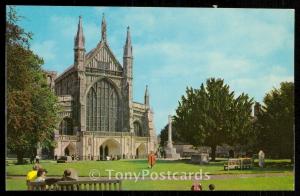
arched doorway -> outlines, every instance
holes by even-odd
[[[147,155],[146,146],[145,144],[140,144],[138,148],[136,150],[136,158],[146,158]]]
[[[103,147],[101,144],[99,151],[99,158],[100,160],[104,160],[104,156],[105,157],[103,153]]]
[[[106,158],[107,156],[112,157],[116,157],[121,158],[121,151],[119,142],[113,139],[107,139],[99,148],[99,156],[100,160],[106,160]]]
[[[104,151],[104,157],[108,156],[109,155],[109,151],[108,146],[105,146]]]
[[[75,158],[76,152],[75,146],[71,143],[68,145],[67,146],[64,150],[64,155],[66,156],[70,156],[74,155]]]
[[[65,156],[70,156],[70,152],[68,148],[65,148],[65,152],[64,150]]]
[[[109,152],[108,154],[109,151],[108,146],[105,146],[101,145],[99,150],[99,154],[100,160],[106,160],[106,157],[109,156]]]

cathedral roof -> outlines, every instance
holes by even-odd
[[[123,71],[123,68],[121,64],[115,56],[108,44],[107,42],[106,27],[106,22],[103,14],[101,26],[101,40],[96,47],[92,49],[92,50],[85,54],[84,64],[85,68],[89,66],[89,64],[102,48],[106,51],[111,60],[115,67],[115,71]],[[84,45],[85,39],[83,33],[82,20],[79,16],[79,20],[77,33],[75,37],[75,50],[76,48],[80,49],[84,49]],[[124,54],[127,56],[131,56],[132,54],[131,38],[130,37],[129,27],[128,26],[127,32],[126,45],[125,43]],[[56,78],[56,82],[63,78],[63,76],[76,70],[74,66],[74,64],[72,64],[62,73]]]
[[[62,77],[63,76],[67,74],[67,73],[72,71],[73,69],[74,71],[74,65],[73,64],[69,66],[68,67],[68,68],[60,74],[59,74],[55,80],[55,81],[59,81]]]
[[[120,63],[116,57],[115,56],[111,49],[107,43],[108,42],[101,42],[96,46],[98,47],[96,47],[86,54],[85,59],[85,66],[87,66],[90,60],[93,59],[94,56],[96,56],[100,49],[104,48],[109,55],[112,59],[112,60],[117,67],[118,67],[118,71],[123,71],[123,69]]]

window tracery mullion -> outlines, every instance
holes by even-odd
[[[112,85],[106,81],[102,80],[102,81],[96,83],[90,90],[87,96],[87,130],[96,131],[118,131],[119,116],[118,112],[119,102],[118,97],[116,91]]]

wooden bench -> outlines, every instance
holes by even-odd
[[[112,180],[88,180],[68,181],[59,181],[52,184],[48,184],[45,182],[30,182],[31,190],[36,191],[93,191],[122,190],[121,181],[122,180],[114,180],[110,179]]]
[[[240,158],[236,159],[229,159],[227,163],[224,164],[224,170],[235,169],[247,169],[252,168],[253,164],[252,163],[252,159],[250,158]]]
[[[250,158],[240,158],[241,162],[241,169],[251,169],[253,166],[253,160]]]

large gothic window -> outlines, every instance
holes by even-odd
[[[137,136],[144,136],[142,129],[142,128],[139,122],[136,121],[133,123],[134,127],[134,131]]]
[[[86,117],[87,131],[99,131],[112,132],[119,131],[119,101],[117,93],[115,88],[108,82],[104,80],[101,80],[94,84],[89,91],[87,95],[87,113]]]
[[[67,117],[65,118],[61,121],[61,122],[59,126],[59,131],[60,135],[73,135],[72,124],[72,119]]]

